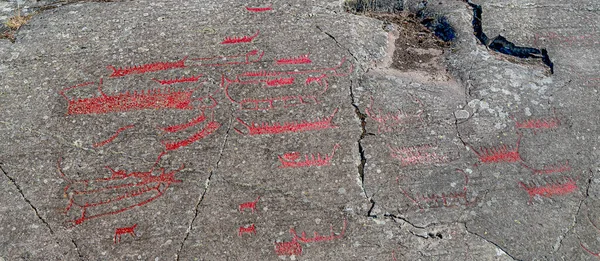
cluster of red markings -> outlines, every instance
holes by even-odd
[[[253,215],[256,209],[256,205],[260,199],[260,196],[258,196],[255,201],[252,201],[239,204],[239,205],[238,209],[240,213],[243,213],[245,209],[249,209],[252,211]],[[250,224],[252,225],[244,226],[240,226],[238,230],[238,236],[241,237],[244,233],[248,233],[248,234],[252,233],[256,235],[256,228],[254,224]]]
[[[433,193],[426,195],[421,195],[417,194],[411,196],[406,189],[400,188],[404,196],[411,200],[419,209],[423,210],[427,208],[432,208],[453,207],[462,205],[465,206],[472,206],[477,202],[477,198],[469,200],[467,195],[468,189],[468,184],[469,180],[467,174],[463,172],[465,183],[462,190],[458,192],[440,193],[439,194]],[[462,172],[460,169],[456,171]],[[397,183],[399,182],[397,178]]]
[[[378,123],[378,133],[388,133],[394,131],[400,127],[400,130],[404,129],[404,125],[411,124],[423,121],[422,117],[424,105],[418,98],[412,97],[413,102],[418,105],[419,109],[412,113],[408,113],[400,109],[393,113],[383,113],[381,109],[374,110],[373,107],[374,100],[372,97],[370,105],[365,108],[365,112],[369,118]]]
[[[426,143],[425,145],[421,145],[408,147],[397,148],[389,147],[391,151],[390,156],[395,159],[399,160],[402,167],[413,165],[428,164],[441,163],[445,163],[450,161],[446,155],[439,155],[434,151],[430,152],[427,150],[435,150],[438,148]]]
[[[298,256],[302,255],[303,248],[299,243],[311,243],[336,240],[344,237],[347,225],[347,221],[345,218],[344,220],[342,229],[340,233],[336,235],[333,230],[333,225],[330,226],[330,235],[326,236],[320,235],[316,232],[314,232],[312,237],[307,237],[305,232],[302,232],[300,237],[297,234],[294,228],[290,228],[290,233],[292,236],[292,241],[286,242],[275,242],[275,251],[278,256],[291,256],[293,255]]]
[[[317,153],[317,157],[313,154],[305,155],[304,160],[300,160],[300,153],[296,152],[285,153],[283,156],[278,156],[280,163],[281,163],[280,168],[294,168],[303,167],[322,166],[326,166],[330,165],[333,158],[335,154],[335,152],[340,146],[339,144],[335,144],[332,151],[330,155],[326,155],[322,157],[320,153]]]

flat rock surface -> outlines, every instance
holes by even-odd
[[[599,97],[598,3],[583,1],[563,3],[519,1],[481,3],[483,30],[492,38],[500,34],[520,46],[546,48],[555,66],[553,74],[539,61],[500,54],[481,46],[473,34],[471,7],[460,1],[429,2],[427,13],[446,18],[457,34],[452,44],[434,45],[428,32],[404,18],[397,24],[346,12],[343,1],[154,1],[73,2],[38,13],[16,33],[16,43],[0,40],[0,192],[4,200],[0,207],[0,260],[596,260],[600,249]],[[394,10],[418,11],[417,1],[389,1]],[[2,1],[2,21],[10,16],[17,2]],[[58,1],[37,3],[18,2],[29,9]]]

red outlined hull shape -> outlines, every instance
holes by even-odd
[[[259,35],[259,31],[257,31],[254,35],[250,36],[236,37],[227,37],[220,43],[223,44],[231,44],[246,43],[253,42],[251,41]]]
[[[305,155],[304,160],[300,160],[300,155],[296,152],[286,153],[282,156],[278,156],[279,160],[281,164],[279,168],[298,168],[302,167],[323,166],[327,166],[331,164],[331,161],[335,154],[336,150],[340,148],[340,144],[335,144],[332,151],[330,155],[326,155],[322,157],[318,152],[316,158],[314,154],[309,155]]]
[[[333,225],[330,225],[330,235],[328,236],[319,235],[317,232],[314,232],[312,237],[307,237],[305,232],[304,231],[302,232],[300,238],[296,233],[296,232],[292,227],[289,232],[293,235],[294,239],[300,241],[298,242],[307,243],[311,243],[327,241],[332,241],[334,240],[343,238],[347,227],[347,221],[348,220],[344,219],[342,229],[339,234],[336,235],[333,230]]]
[[[130,210],[134,208],[143,206],[163,196],[172,183],[178,183],[182,181],[175,178],[175,174],[184,168],[182,166],[178,169],[166,173],[164,168],[160,168],[160,175],[153,175],[154,166],[150,171],[144,172],[132,172],[128,173],[124,170],[115,171],[109,167],[105,167],[113,173],[110,177],[84,180],[71,180],[64,174],[61,168],[59,158],[57,166],[60,176],[68,183],[64,188],[64,192],[68,199],[68,203],[64,213],[69,217],[75,217],[70,222],[75,226],[92,219],[114,215]]]
[[[489,164],[492,163],[509,163],[522,161],[519,152],[519,148],[522,135],[519,135],[519,138],[517,139],[516,146],[513,147],[505,145],[506,144],[493,147],[481,147],[477,150],[469,145],[466,146],[472,149],[479,159],[480,162]]]
[[[312,61],[309,57],[309,54],[304,54],[306,55],[301,55],[297,57],[285,58],[283,58],[276,60],[275,64],[280,65],[302,64],[308,64],[312,63]]]
[[[332,121],[334,117],[338,110],[337,108],[333,113],[333,114],[326,118],[315,120],[317,121],[287,122],[282,124],[278,123],[273,124],[265,123],[257,124],[259,123],[252,122],[249,124],[238,118],[237,119],[238,122],[247,128],[248,132],[247,134],[241,131],[236,128],[233,129],[240,134],[245,135],[262,135],[273,134],[296,133],[310,131],[329,129],[337,128],[337,126],[333,125]]]
[[[152,80],[162,85],[170,85],[178,83],[196,82],[200,81],[199,80],[203,75],[201,74],[197,76],[192,76],[188,77],[182,76],[181,78],[169,79],[162,79],[162,80],[154,78]]]
[[[179,148],[187,146],[201,139],[202,139],[215,132],[220,128],[221,124],[215,121],[210,121],[204,128],[185,139],[176,141],[162,141],[162,143],[165,147],[166,151],[170,151],[179,149]]]
[[[265,12],[273,10],[272,8],[272,4],[268,5],[270,6],[264,7],[250,7],[246,6],[245,9],[250,12],[257,13],[261,12]]]
[[[308,70],[280,71],[256,71],[246,72],[239,74],[233,79],[222,76],[222,86],[228,99],[233,103],[239,104],[241,110],[263,110],[287,108],[293,106],[319,103],[318,98],[326,92],[329,86],[327,78],[333,76],[347,76],[353,71],[353,65],[344,58],[337,66],[329,68],[312,69]],[[305,83],[301,91],[294,90],[293,93],[289,93],[292,89],[287,87],[295,86],[299,83]],[[270,89],[268,97],[260,97],[265,95],[263,89]],[[343,73],[344,67],[348,67],[348,71]],[[280,94],[275,95],[271,94],[274,91]],[[317,88],[312,88],[316,85]]]
[[[134,128],[134,125],[128,125],[123,127],[122,127],[117,130],[114,135],[113,135],[107,139],[97,143],[94,143],[93,146],[95,148],[101,147],[111,142],[117,138],[120,133],[128,129]]]
[[[543,185],[531,181],[527,184],[523,182],[518,182],[519,186],[525,190],[529,194],[529,199],[528,204],[531,204],[534,197],[538,196],[541,197],[551,198],[558,195],[565,195],[570,194],[578,190],[578,186],[575,180],[569,177],[565,177],[559,180],[551,179],[547,179],[543,181]]]

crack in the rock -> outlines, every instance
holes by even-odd
[[[81,260],[85,260],[85,259],[81,252],[80,251],[78,246],[74,239],[71,239],[72,244],[75,246],[75,249],[80,259]]]
[[[357,67],[361,69],[363,72],[367,72],[358,64],[359,60],[356,57],[350,50],[349,48],[346,48],[339,42],[337,40],[333,35],[325,31],[319,26],[317,24],[316,28],[328,36],[335,42],[338,47],[348,52],[357,63]]]
[[[499,249],[505,254],[512,259],[520,261],[520,260],[513,256],[499,245],[496,243],[474,232],[470,231],[466,223],[467,222],[460,222],[464,227],[466,232],[470,234],[474,235],[479,238],[493,245]]]
[[[401,216],[388,213],[387,213],[383,216],[386,217],[391,218],[393,219],[395,223],[397,218],[398,219],[409,225],[414,228],[419,229],[427,229],[428,227],[442,224],[444,223],[431,223],[424,226],[419,226],[414,224],[410,221],[404,217]]]
[[[176,254],[176,260],[179,261],[180,254],[184,247],[185,243],[189,236],[193,228],[193,224],[199,213],[200,205],[205,197],[209,189],[211,179],[214,173],[218,168],[223,155],[223,152],[227,143],[229,134],[231,129],[233,118],[233,113],[230,117],[230,119],[223,143],[220,149],[219,156],[215,165],[215,168],[210,171],[208,177],[205,182],[204,190],[200,196],[195,206],[194,210],[195,212],[193,217],[189,224],[188,228],[184,237]]]
[[[574,215],[572,224],[568,227],[567,231],[560,236],[559,235],[559,239],[557,242],[553,247],[553,251],[556,252],[559,250],[565,237],[568,235],[577,224],[578,220],[578,217],[584,202],[589,196],[589,190],[591,185],[592,179],[591,177],[588,177],[587,182],[584,198],[581,199],[578,205],[577,211]],[[593,176],[593,171],[592,174]]]
[[[47,221],[40,215],[38,210],[24,194],[22,189],[21,188],[17,183],[15,179],[14,179],[10,176],[8,174],[2,167],[2,163],[0,163],[0,170],[11,182],[16,188],[19,193],[23,199],[31,208],[34,212],[38,219],[47,227],[50,232],[50,234],[54,235],[54,231],[53,230]]]

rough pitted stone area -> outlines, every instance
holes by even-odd
[[[340,1],[336,0],[270,1],[134,1],[1,1],[0,20],[5,21],[17,7],[37,14],[15,34],[15,42],[0,40],[0,192],[4,200],[0,208],[0,260],[596,260],[600,254],[600,223],[599,104],[598,3],[586,1],[551,3],[544,1],[474,2],[482,7],[482,28],[490,38],[500,34],[517,45],[546,49],[554,65],[554,73],[539,59],[514,57],[485,48],[474,35],[472,6],[462,1]],[[433,19],[452,25],[454,41],[443,44],[428,27]],[[348,12],[351,7],[362,3],[360,12]]]

